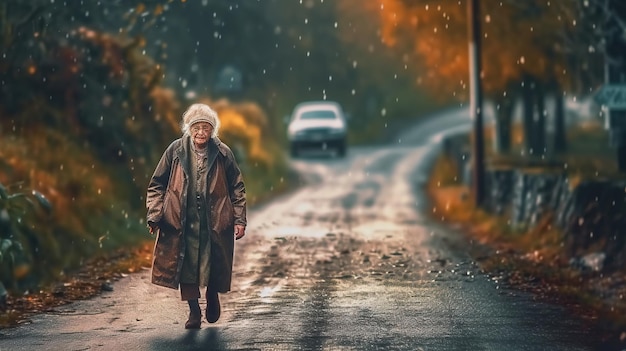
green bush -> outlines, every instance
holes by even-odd
[[[34,230],[33,222],[42,209],[49,214],[52,209],[49,201],[40,193],[34,190],[29,193],[12,193],[0,182],[0,291],[4,292],[4,283],[9,284],[9,288],[18,289],[17,283],[32,267],[34,254],[39,250],[38,244],[41,240],[38,231]]]

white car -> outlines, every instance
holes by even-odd
[[[297,157],[301,150],[314,148],[322,150],[335,150],[338,156],[343,157],[346,152],[347,126],[346,117],[342,108],[337,102],[329,101],[310,101],[308,102],[303,102],[295,106],[289,121],[287,132],[290,145],[290,150],[292,157]]]

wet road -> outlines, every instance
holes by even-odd
[[[203,322],[201,331],[188,331],[183,328],[188,310],[176,291],[150,285],[148,271],[131,275],[117,282],[113,290],[93,299],[57,308],[55,312],[33,317],[31,324],[0,332],[0,350],[508,350],[594,350],[594,338],[561,308],[533,301],[531,296],[502,288],[497,281],[482,274],[465,252],[467,245],[458,234],[428,219],[427,212],[431,211],[421,188],[427,180],[429,167],[438,150],[441,132],[457,132],[470,127],[464,111],[450,111],[441,115],[432,123],[407,131],[390,146],[351,148],[346,159],[314,155],[294,161],[294,167],[303,174],[303,187],[249,213],[248,237],[237,243],[233,291],[222,296],[222,318],[215,324]]]

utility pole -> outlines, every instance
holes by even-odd
[[[484,148],[483,125],[483,104],[481,74],[482,70],[481,55],[481,37],[479,0],[468,0],[468,24],[470,88],[470,115],[473,121],[472,169],[472,187],[474,203],[476,207],[480,207],[484,204],[485,192]]]

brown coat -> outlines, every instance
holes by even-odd
[[[184,232],[190,169],[191,168],[189,156],[191,139],[186,135],[171,143],[164,153],[156,168],[148,186],[146,202],[147,208],[147,220],[158,225],[159,231],[155,245],[152,270],[152,283],[174,289],[178,289],[185,252]],[[209,284],[213,290],[220,292],[229,292],[231,283],[234,245],[234,224],[246,225],[246,203],[245,188],[242,175],[230,148],[215,137],[209,140],[207,194],[207,221],[210,226],[210,233],[212,244]]]

